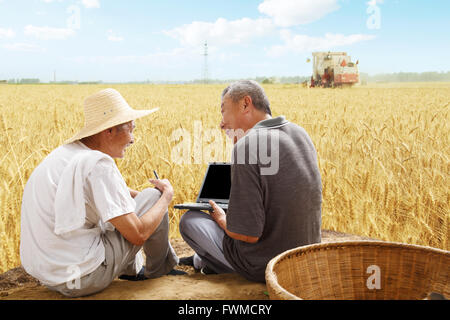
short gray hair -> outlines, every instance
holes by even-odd
[[[271,116],[270,103],[263,89],[256,81],[252,80],[240,80],[235,82],[234,82],[224,89],[222,93],[222,100],[228,93],[233,102],[237,102],[246,96],[251,96],[252,102],[256,109],[263,111]]]

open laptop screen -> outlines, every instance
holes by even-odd
[[[231,186],[231,166],[228,162],[224,164],[210,164],[198,198],[198,200],[206,200],[210,199],[215,200],[227,200],[224,202],[228,202]]]

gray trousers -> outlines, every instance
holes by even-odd
[[[77,297],[89,295],[99,292],[108,287],[115,278],[120,275],[136,275],[145,263],[140,249],[143,247],[146,256],[145,265],[145,275],[150,278],[156,278],[165,275],[172,270],[174,266],[178,264],[179,260],[168,239],[169,225],[168,214],[167,210],[160,224],[154,232],[145,242],[143,246],[136,246],[131,243],[122,236],[118,230],[107,231],[102,235],[102,239],[105,249],[105,259],[99,267],[91,273],[84,276],[70,284],[65,283],[55,286],[46,286],[52,290],[57,291],[68,297]],[[141,216],[151,208],[157,201],[161,195],[159,191],[153,188],[147,188],[139,193],[135,198],[136,204],[136,215]]]
[[[206,266],[218,273],[230,273],[235,272],[233,268],[226,259],[223,252],[223,240],[225,233],[209,215],[203,212],[194,210],[191,210],[182,215],[179,226],[180,233],[184,239],[195,252],[194,259],[194,267],[200,269]]]

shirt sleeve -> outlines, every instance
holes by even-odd
[[[104,223],[113,218],[135,211],[136,205],[135,201],[131,196],[128,188],[121,174],[116,166],[99,162],[88,176],[87,180],[90,187],[90,195],[88,195],[92,206],[96,211],[103,223]]]
[[[232,232],[254,237],[260,237],[263,231],[265,222],[265,213],[263,203],[263,193],[260,179],[259,168],[257,164],[233,164],[231,168],[231,187],[229,205],[227,212],[227,229]]]

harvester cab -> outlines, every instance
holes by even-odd
[[[357,66],[358,62],[356,63],[352,62],[350,56],[348,56],[346,52],[313,52],[313,74],[311,80],[311,87],[350,87],[359,81],[359,75]]]

